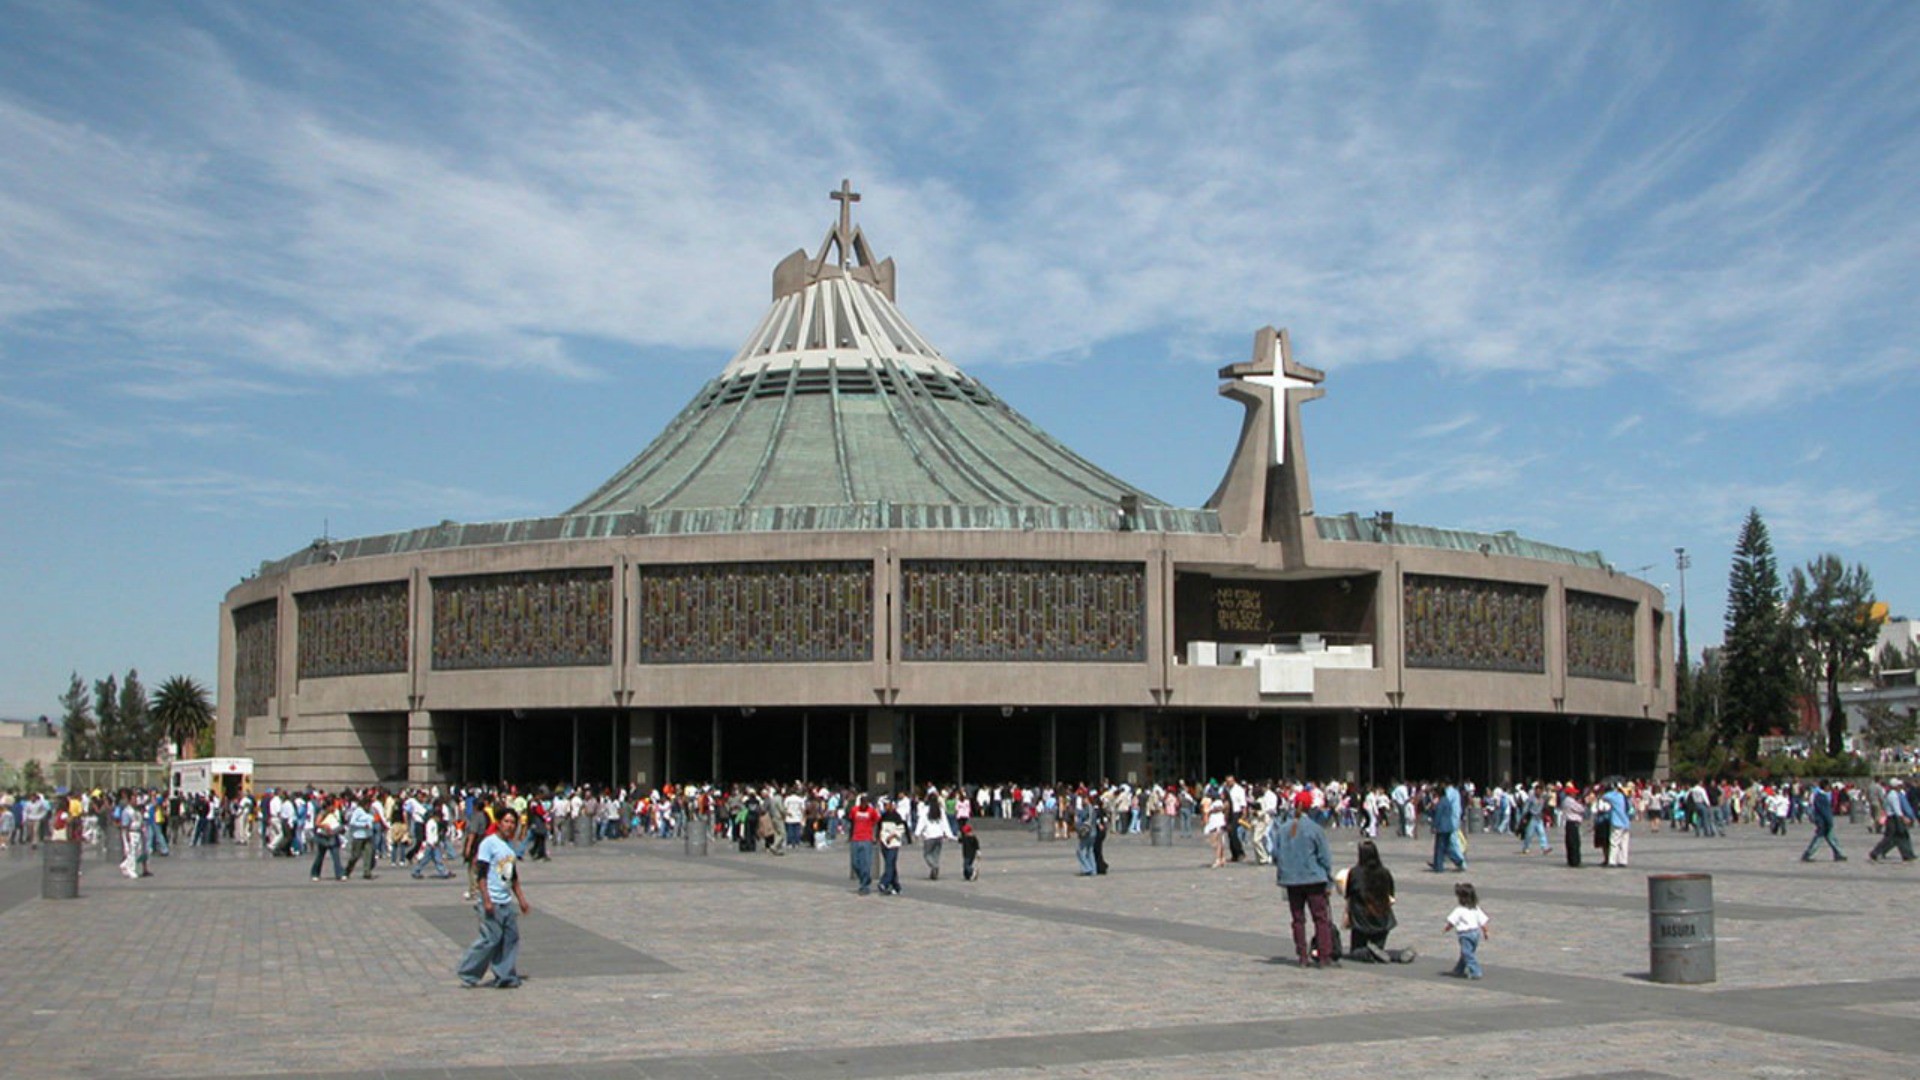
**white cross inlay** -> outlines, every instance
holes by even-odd
[[[1286,422],[1288,413],[1286,391],[1295,388],[1307,388],[1316,385],[1314,381],[1288,375],[1282,370],[1280,364],[1276,363],[1274,373],[1243,376],[1245,381],[1268,387],[1271,393],[1270,407],[1273,417],[1273,434],[1270,465],[1284,464],[1287,444]]]

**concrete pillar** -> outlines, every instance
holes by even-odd
[[[634,786],[645,788],[657,786],[660,781],[656,754],[657,732],[660,726],[657,714],[651,710],[638,710],[628,715],[629,779]]]
[[[442,781],[438,766],[437,744],[434,735],[431,713],[425,710],[416,710],[406,713],[405,757],[407,782],[412,785],[429,785]]]
[[[1138,785],[1145,777],[1146,714],[1139,710],[1124,710],[1116,713],[1113,720],[1118,750],[1115,766],[1115,778],[1131,785]]]
[[[872,709],[867,712],[865,730],[868,764],[866,775],[858,779],[858,787],[877,792],[889,792],[901,787],[905,783],[900,764],[905,747],[899,746],[896,741],[901,716],[896,710]]]
[[[1337,738],[1337,760],[1332,775],[1338,776],[1349,785],[1356,783],[1359,778],[1362,759],[1362,747],[1360,729],[1360,719],[1358,713],[1349,711],[1338,715],[1334,722]]]
[[[1511,715],[1501,714],[1493,717],[1493,764],[1492,774],[1501,786],[1511,786],[1517,774],[1521,771],[1514,760],[1513,722]]]

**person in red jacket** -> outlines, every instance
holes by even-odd
[[[874,846],[880,814],[871,804],[865,794],[857,796],[854,806],[848,810],[852,872],[858,883],[858,894],[863,896],[871,893]]]

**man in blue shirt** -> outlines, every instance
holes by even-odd
[[[1286,890],[1291,918],[1292,936],[1299,966],[1339,966],[1329,909],[1329,885],[1333,878],[1330,847],[1324,832],[1311,815],[1313,801],[1311,793],[1303,788],[1293,796],[1293,816],[1284,822],[1276,821],[1268,832],[1268,845],[1276,867],[1276,884]],[[1310,949],[1304,923],[1310,912],[1314,926],[1314,942]]]
[[[1834,861],[1845,861],[1845,857],[1832,835],[1834,823],[1833,802],[1831,794],[1827,789],[1823,780],[1816,780],[1814,790],[1809,800],[1808,815],[1815,831],[1802,856],[1802,861],[1811,861],[1815,850],[1823,840],[1831,849]]]
[[[372,879],[375,859],[374,837],[379,827],[378,819],[372,808],[371,794],[363,794],[347,813],[346,824],[349,840],[350,857],[343,876],[351,877],[355,868],[364,859],[363,879]]]
[[[1628,867],[1630,851],[1630,826],[1632,813],[1623,784],[1609,789],[1604,795],[1602,812],[1609,815],[1610,825],[1607,866],[1623,868]]]
[[[1458,788],[1449,782],[1435,798],[1429,815],[1433,836],[1433,853],[1431,867],[1432,872],[1441,872],[1449,859],[1460,870],[1466,870],[1466,862],[1460,850],[1457,835],[1462,823],[1462,802]]]
[[[531,912],[519,879],[517,854],[505,838],[517,831],[518,815],[511,807],[502,808],[494,826],[480,842],[474,857],[476,875],[481,881],[479,935],[461,961],[456,971],[463,985],[470,988],[482,985],[480,980],[490,965],[496,975],[491,985],[504,990],[519,987],[524,979],[516,969],[519,940],[518,915]]]

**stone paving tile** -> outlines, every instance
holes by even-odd
[[[543,978],[575,978],[609,975],[638,975],[670,973],[677,970],[654,957],[549,914],[540,920],[541,935],[523,939],[520,960],[522,969],[543,971]],[[475,940],[479,932],[477,912],[472,908],[426,907],[413,910],[463,950]]]
[[[1496,922],[1481,984],[1439,978],[1454,950],[1437,929],[1457,875],[1420,873],[1428,842],[1388,838],[1381,846],[1400,881],[1398,944],[1420,947],[1416,964],[1309,973],[1264,962],[1285,951],[1284,908],[1268,867],[1202,868],[1199,844],[1159,848],[1129,837],[1110,843],[1111,877],[1074,878],[1072,847],[986,826],[985,879],[961,883],[954,852],[942,882],[926,882],[917,851],[902,858],[905,898],[853,897],[843,851],[682,856],[677,843],[634,841],[563,851],[528,872],[527,958],[570,937],[672,967],[662,971],[543,971],[513,997],[509,1023],[487,1007],[507,992],[458,990],[449,972],[463,943],[435,925],[473,919],[455,888],[384,871],[375,882],[307,883],[305,865],[228,847],[155,860],[156,878],[128,882],[90,854],[80,901],[38,900],[38,863],[12,851],[0,858],[0,1077],[311,1075],[316,1063],[343,1076],[615,1076],[1176,1075],[1273,1067],[1277,1061],[1348,1062],[1424,1076],[1791,1075],[1914,1076],[1901,1054],[1920,1008],[1919,929],[1884,912],[1912,897],[1913,867],[1798,862],[1801,837],[1636,835],[1632,870],[1566,869],[1557,858],[1517,857],[1517,842],[1475,836],[1470,873]],[[1682,870],[1714,873],[1720,982],[1697,988],[1647,983],[1646,874]],[[1872,836],[1856,828],[1841,843],[1863,854]],[[1337,860],[1349,858],[1356,837],[1335,833]]]

